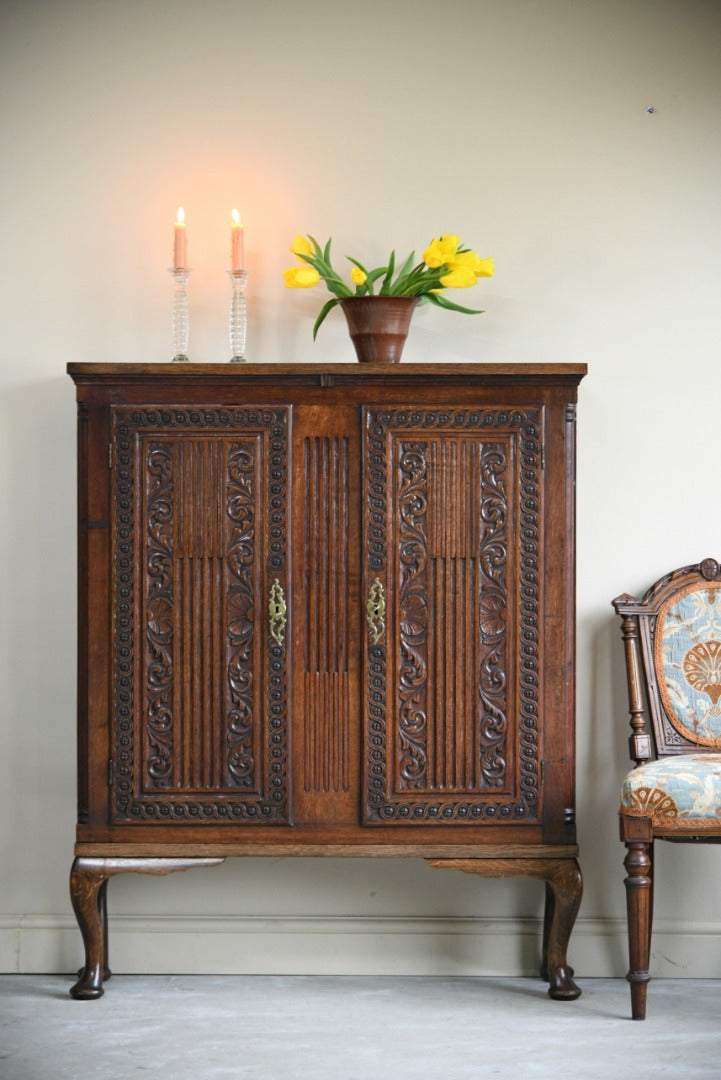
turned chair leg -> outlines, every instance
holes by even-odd
[[[650,864],[648,874],[650,880],[649,893],[649,908],[648,931],[648,945],[649,965],[650,963],[653,919],[654,911],[655,877],[655,865],[654,842],[652,841],[649,846],[649,853]]]
[[[625,880],[627,905],[629,949],[629,971],[627,977],[631,987],[632,1015],[633,1020],[644,1020],[646,1015],[647,986],[649,981],[649,970],[652,912],[652,845],[647,841],[626,841],[627,854],[624,863],[628,875]]]

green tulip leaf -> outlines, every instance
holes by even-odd
[[[390,255],[389,261],[386,274],[380,290],[380,295],[387,295],[389,291],[394,270],[395,264],[395,251],[393,250]]]
[[[327,289],[337,297],[344,298],[354,295],[354,291],[352,289],[339,279],[326,279],[325,282]]]
[[[415,252],[411,252],[398,275],[390,290],[392,294],[401,295],[402,284],[409,275],[415,256]]]
[[[338,303],[339,299],[331,299],[323,306],[313,327],[313,338],[315,341],[318,330],[328,314]]]
[[[428,293],[426,298],[437,306],[450,310],[468,314],[479,314],[483,313],[483,309],[471,309],[457,304],[436,293]]]
[[[354,258],[350,256],[346,256],[347,259],[367,276],[369,272],[366,269],[364,265]]]

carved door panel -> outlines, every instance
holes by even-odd
[[[366,663],[365,680],[364,819],[366,823],[476,824],[497,822],[538,823],[541,817],[539,714],[542,645],[540,639],[542,531],[541,459],[543,408],[506,409],[408,408],[367,408],[364,412]]]
[[[112,407],[112,536],[113,580],[112,625],[112,772],[111,819],[171,822],[288,822],[289,814],[287,642],[288,454],[291,409],[283,407]]]

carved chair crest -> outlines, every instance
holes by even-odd
[[[625,593],[612,602],[621,618],[626,656],[631,718],[631,757],[639,763],[655,755],[659,757],[687,752],[719,751],[721,747],[721,567],[715,559],[708,559],[675,571],[659,579],[639,601]],[[653,729],[647,732],[644,719],[646,704]]]

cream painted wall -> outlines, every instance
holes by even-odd
[[[156,361],[170,358],[168,267],[172,221],[178,203],[187,209],[191,265],[191,353],[198,362],[226,359],[228,214],[238,204],[244,217],[250,278],[249,356],[262,362],[351,359],[341,316],[331,317],[314,346],[310,334],[319,296],[283,288],[281,274],[294,232],[334,235],[336,249],[380,263],[390,247],[421,249],[434,233],[455,232],[496,260],[497,276],[476,290],[487,314],[471,319],[425,308],[414,319],[406,360],[587,361],[591,371],[580,393],[578,523],[578,805],[586,895],[571,950],[580,977],[625,972],[624,902],[615,813],[625,758],[626,718],[620,645],[609,602],[618,592],[642,590],[666,569],[721,552],[721,508],[716,491],[720,343],[721,5],[710,0],[381,0],[290,3],[6,0],[0,11],[0,107],[2,111],[0,349],[2,421],[0,785],[0,967],[6,970],[69,970],[81,956],[66,889],[74,825],[74,398],[66,361]],[[220,869],[158,879],[113,881],[114,965],[118,970],[533,972],[542,895],[533,883],[484,881],[430,871],[422,861],[232,860]],[[659,852],[655,973],[721,976],[721,908],[706,901],[721,891],[721,851],[667,847]]]

